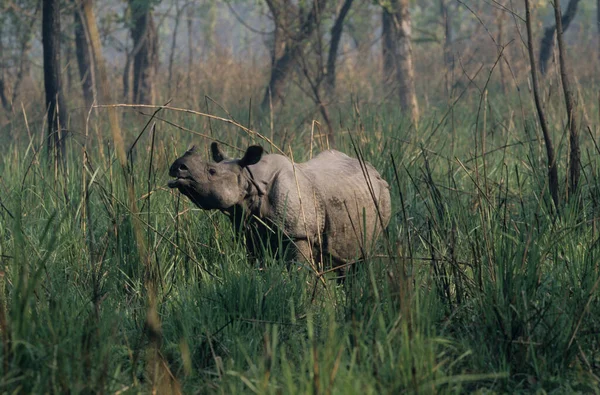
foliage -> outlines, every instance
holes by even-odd
[[[529,71],[523,59],[518,15],[504,14],[505,36],[500,40],[490,3],[470,1],[450,5],[454,65],[443,63],[444,32],[438,13],[439,0],[412,1],[417,90],[423,114],[417,130],[400,112],[380,77],[378,4],[364,2],[349,12],[335,95],[327,103],[339,150],[368,159],[391,185],[394,213],[387,236],[371,259],[359,263],[343,283],[326,274],[326,287],[310,270],[269,257],[259,264],[249,259],[223,214],[200,211],[167,187],[169,164],[193,142],[204,150],[212,138],[224,141],[234,149],[258,142],[272,152],[270,144],[227,123],[166,109],[157,112],[155,138],[147,130],[136,140],[154,110],[123,108],[121,122],[132,154],[128,155],[141,226],[156,274],[160,355],[185,393],[461,393],[598,392],[600,371],[600,284],[598,218],[600,207],[597,78],[589,37],[570,47],[582,111],[582,175],[581,187],[556,216],[548,193],[544,145],[528,88]],[[54,168],[44,161],[44,122],[38,70],[33,68],[28,88],[18,92],[24,103],[0,116],[0,393],[151,392],[153,384],[148,351],[148,272],[134,234],[134,218],[128,210],[128,187],[116,160],[104,107],[82,113],[77,86],[68,93],[70,115],[65,168]],[[272,113],[255,110],[268,79],[268,58],[250,49],[241,56],[210,47],[190,71],[184,64],[188,51],[178,49],[171,92],[165,93],[165,79],[159,81],[164,104],[222,115],[264,135],[299,161],[327,147],[324,128],[303,77],[297,75],[286,91],[286,103]],[[113,49],[124,51],[129,35],[122,29],[124,2],[97,2],[107,58],[113,67],[110,89],[120,91],[121,68]],[[543,81],[544,104],[556,148],[559,175],[566,174],[565,112],[557,87],[557,73]],[[13,48],[2,53],[2,66],[17,69],[18,39],[8,13],[0,13],[3,46]],[[223,3],[208,1],[185,12],[198,25],[223,22]],[[272,29],[262,0],[248,23],[268,33]],[[158,21],[168,21],[167,1],[154,6]],[[538,1],[538,18],[550,15],[547,1]],[[214,29],[210,28],[191,46],[194,51]],[[313,73],[318,59],[305,60]],[[32,37],[32,58],[40,43]],[[496,62],[501,46],[505,46],[502,61]],[[188,44],[185,37],[177,42],[182,48]],[[562,197],[567,180],[561,179]]]
[[[589,392],[597,388],[600,353],[596,216],[598,212],[597,156],[585,164],[587,182],[558,219],[551,212],[545,185],[544,157],[537,141],[528,137],[524,130],[535,131],[534,115],[517,121],[503,118],[508,101],[490,109],[485,161],[472,144],[476,115],[467,101],[453,108],[453,123],[442,115],[428,114],[418,137],[391,108],[364,105],[342,110],[350,134],[337,140],[340,149],[350,153],[358,148],[391,183],[395,214],[389,229],[392,252],[382,246],[378,256],[362,263],[343,284],[330,279],[325,289],[310,271],[272,259],[262,262],[262,270],[249,260],[222,214],[201,212],[165,187],[169,162],[190,143],[187,133],[170,140],[177,129],[160,122],[153,150],[152,139],[144,138],[135,147],[132,162],[140,210],[153,259],[160,268],[158,302],[162,331],[162,355],[185,392],[333,393],[430,392],[464,392],[478,389],[502,392],[548,390]],[[118,173],[110,147],[89,150],[85,162],[75,140],[71,140],[66,173],[50,171],[37,150],[39,144],[22,137],[2,145],[0,248],[2,267],[0,315],[2,392],[148,391],[151,385],[144,360],[146,306],[143,265],[139,258],[125,201],[127,189]],[[195,130],[203,130],[201,118],[163,110],[160,117]],[[242,148],[250,140],[214,123],[215,136]],[[296,160],[309,156],[300,136],[293,145]],[[101,117],[92,119],[92,128],[106,129],[106,121]],[[269,126],[269,119],[254,119],[257,131]],[[285,135],[275,134],[275,143],[282,145]],[[139,130],[130,126],[130,142]],[[298,121],[290,117],[281,121],[293,125]],[[231,110],[242,118],[244,108]]]

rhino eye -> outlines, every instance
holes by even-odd
[[[216,174],[216,170],[213,168],[209,168],[208,171],[210,175],[214,175]]]

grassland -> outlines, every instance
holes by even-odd
[[[117,162],[110,136],[104,108],[92,115],[89,128],[73,127],[64,167],[54,168],[43,152],[44,123],[16,114],[2,137],[0,168],[0,392],[5,393],[147,393],[161,384],[160,374],[171,374],[166,380],[187,393],[450,393],[476,391],[483,393],[546,393],[598,392],[600,371],[599,234],[600,193],[597,109],[583,93],[590,130],[582,129],[583,176],[579,191],[556,209],[547,190],[545,152],[530,96],[476,95],[427,107],[418,126],[410,125],[393,106],[355,102],[343,104],[333,117],[337,128],[336,148],[354,155],[359,150],[390,182],[394,208],[387,241],[382,241],[375,257],[356,265],[357,271],[342,284],[328,280],[325,285],[310,271],[297,264],[290,270],[275,258],[266,259],[260,269],[249,260],[222,214],[202,212],[167,187],[169,163],[193,141],[205,150],[211,137],[241,149],[254,142],[270,145],[230,124],[165,109],[157,113],[155,133],[142,129],[152,110],[120,109],[128,145],[143,134],[129,155],[129,177]],[[300,161],[327,145],[305,115],[295,109],[278,114],[272,127],[270,114],[249,114],[247,102],[214,112],[261,132]],[[563,199],[567,144],[564,109],[559,98],[546,102],[558,154]],[[127,193],[132,184],[138,212],[132,215]]]

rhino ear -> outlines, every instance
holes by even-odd
[[[262,147],[257,145],[253,145],[248,148],[243,158],[239,160],[239,166],[244,167],[258,163],[261,159],[262,155],[264,151]]]
[[[214,142],[212,143],[211,144],[211,152],[213,160],[218,163],[223,161],[227,158],[226,157],[221,151],[219,146],[218,143]]]
[[[186,152],[189,153],[196,153],[197,149],[196,145],[191,145],[187,150]]]

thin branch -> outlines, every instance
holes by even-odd
[[[111,104],[109,105],[95,105],[94,108],[106,108],[110,109],[119,108],[159,108],[178,112],[182,112],[197,115],[208,118],[231,124],[241,129],[248,134],[253,135],[267,142],[283,155],[286,154],[280,149],[268,138],[258,132],[252,130],[233,120],[217,116],[196,111],[188,109],[180,108],[169,106],[134,104]]]

